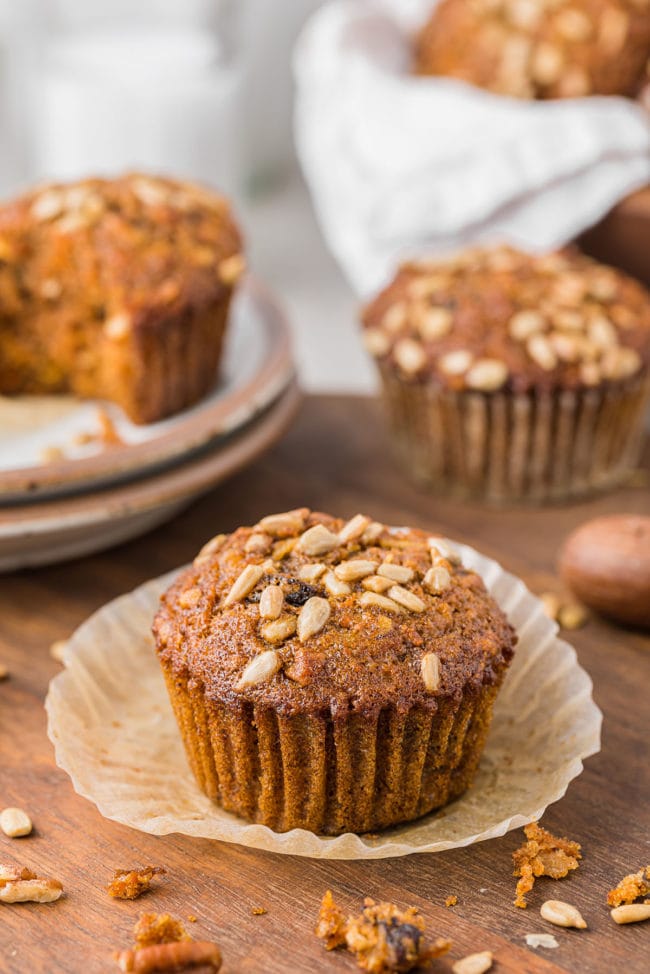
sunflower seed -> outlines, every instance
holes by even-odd
[[[311,584],[318,580],[324,573],[327,569],[326,565],[322,563],[307,563],[300,567],[298,571],[298,576],[301,581]]]
[[[403,338],[396,343],[393,352],[395,360],[402,371],[408,375],[413,375],[422,369],[427,360],[427,356],[421,344],[413,339],[409,338]]]
[[[439,594],[447,589],[451,583],[451,573],[443,566],[434,566],[427,571],[423,581],[423,584],[426,589],[433,594]]]
[[[425,654],[421,660],[421,675],[426,689],[430,692],[437,690],[440,684],[440,664],[439,657],[434,653],[430,652]]]
[[[427,539],[427,543],[430,549],[434,566],[441,556],[453,565],[461,565],[461,558],[459,554],[453,546],[443,538],[431,536]]]
[[[465,383],[468,388],[478,391],[485,392],[495,391],[502,387],[507,380],[509,372],[506,364],[499,359],[485,358],[476,361],[465,375]]]
[[[0,828],[5,835],[11,838],[23,837],[30,834],[33,826],[30,817],[22,809],[15,807],[9,807],[4,809],[0,813]]]
[[[266,554],[269,552],[272,542],[270,535],[263,533],[254,533],[250,535],[245,544],[245,551],[249,553]]]
[[[273,643],[281,642],[295,634],[297,626],[296,615],[286,615],[268,622],[262,626],[260,631],[263,638],[267,641]]]
[[[356,581],[374,573],[377,568],[377,563],[372,561],[360,559],[354,559],[340,563],[334,567],[334,572],[337,578],[343,581]]]
[[[361,539],[364,544],[369,545],[374,544],[380,537],[384,530],[384,525],[377,521],[373,521],[368,525],[363,534]]]
[[[444,374],[453,376],[457,375],[461,375],[469,369],[473,361],[473,355],[468,351],[463,349],[449,352],[441,356],[437,361],[438,367]]]
[[[331,612],[331,606],[327,600],[318,596],[314,596],[307,601],[300,612],[298,619],[298,637],[300,642],[304,642],[312,636],[321,631],[329,619]]]
[[[584,929],[588,926],[579,911],[572,905],[562,901],[554,900],[548,900],[543,903],[540,909],[540,913],[542,918],[555,925],[563,927],[572,927],[580,929]]]
[[[557,366],[557,357],[549,340],[544,335],[534,335],[526,342],[526,350],[531,359],[541,368],[545,371],[550,371]]]
[[[265,572],[263,565],[247,565],[243,570],[235,581],[225,598],[223,603],[224,607],[228,606],[245,598],[255,587]]]
[[[448,309],[439,307],[424,307],[418,310],[416,316],[416,326],[422,338],[429,341],[434,341],[447,335],[451,330],[453,323],[453,315]]]
[[[209,560],[210,556],[216,552],[222,547],[226,540],[226,534],[218,534],[208,541],[200,550],[194,560],[194,565],[199,565]]]
[[[113,315],[105,321],[103,328],[103,332],[106,337],[113,341],[120,341],[126,338],[131,333],[132,325],[130,316],[123,312]]]
[[[231,286],[235,285],[245,272],[246,268],[245,257],[241,254],[234,254],[219,263],[217,270],[220,281],[227,286]]]
[[[293,536],[301,532],[304,528],[304,517],[302,511],[297,510],[269,515],[261,519],[257,526],[258,528],[274,537],[288,537]]]
[[[393,585],[387,592],[388,597],[412,612],[421,613],[426,609],[426,605],[418,596],[399,585]]]
[[[244,669],[235,689],[241,689],[247,686],[255,685],[266,681],[273,677],[280,667],[281,661],[278,653],[274,650],[266,650],[261,653],[250,661]]]
[[[266,586],[261,594],[259,605],[259,609],[261,618],[272,620],[277,619],[280,615],[282,610],[284,599],[284,592],[280,586],[271,584]]]
[[[373,357],[381,357],[387,354],[391,346],[391,342],[389,338],[384,332],[377,328],[366,328],[363,333],[363,342],[366,349]]]
[[[318,556],[329,552],[340,546],[340,541],[339,537],[331,532],[322,524],[316,524],[304,532],[299,539],[296,548],[310,556]]]
[[[492,968],[493,962],[493,954],[489,950],[469,955],[456,962],[452,966],[453,974],[484,974]]]
[[[533,334],[543,331],[546,323],[544,316],[540,312],[532,310],[522,310],[515,313],[510,319],[508,326],[510,336],[516,340],[521,341],[528,339]]]
[[[617,924],[624,924],[644,921],[650,919],[650,903],[633,903],[631,904],[622,905],[611,910],[610,914]]]
[[[322,577],[322,582],[328,593],[334,597],[343,597],[351,593],[351,589],[350,585],[340,579],[331,571],[327,571]]]
[[[382,595],[371,591],[365,591],[360,597],[359,601],[362,606],[375,606],[389,612],[402,613],[402,607],[393,600]]]
[[[377,570],[377,574],[399,583],[408,583],[413,579],[415,572],[409,567],[389,562],[383,562]]]
[[[395,334],[402,330],[407,320],[408,314],[407,303],[400,301],[389,307],[382,317],[381,324],[382,328],[391,334]]]
[[[373,575],[363,579],[362,586],[366,590],[377,593],[382,593],[384,592],[393,585],[393,580],[379,575]]]
[[[358,539],[362,535],[370,523],[370,518],[361,514],[357,514],[347,522],[339,532],[338,535],[340,543],[347,543]]]

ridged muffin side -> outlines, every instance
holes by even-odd
[[[325,834],[374,831],[417,818],[459,796],[471,783],[485,742],[495,698],[511,658],[517,637],[475,573],[464,570],[441,542],[415,530],[394,531],[360,515],[347,523],[303,509],[263,519],[259,525],[213,540],[164,596],[154,624],[157,651],[191,767],[202,790],[227,810],[281,832],[298,827]]]

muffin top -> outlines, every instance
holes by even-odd
[[[415,68],[418,73],[454,77],[494,92],[515,97],[542,99],[614,94],[635,96],[646,77],[650,48],[650,0],[441,0],[415,40]]]
[[[347,522],[305,508],[263,518],[258,524],[212,539],[164,595],[153,626],[159,655],[176,671],[201,683],[208,698],[232,705],[250,702],[271,708],[283,715],[331,712],[334,716],[352,713],[375,714],[384,707],[436,709],[439,697],[459,698],[463,692],[497,682],[512,655],[517,636],[477,573],[464,569],[447,543],[412,528],[392,529],[359,514]]]
[[[0,305],[4,316],[38,315],[45,323],[48,315],[103,321],[107,336],[119,338],[132,326],[145,323],[158,311],[165,313],[188,307],[202,309],[233,285],[244,269],[241,238],[225,198],[204,188],[165,178],[134,173],[115,179],[88,179],[80,182],[44,186],[0,207]]]
[[[469,250],[450,260],[404,264],[391,284],[366,307],[362,315],[365,345],[384,368],[395,370],[403,379],[420,382],[432,378],[454,390],[491,391],[589,387],[619,381],[635,375],[650,359],[650,295],[642,285],[622,273],[569,250],[535,257],[504,248]]]

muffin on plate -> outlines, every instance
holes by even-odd
[[[645,0],[451,0],[441,0],[415,39],[415,70],[421,74],[453,77],[500,94],[523,98],[559,98],[592,95],[636,95],[646,79],[650,52],[650,3]]]
[[[461,795],[472,781],[489,728],[494,700],[511,659],[516,639],[514,631],[476,573],[465,570],[446,543],[419,530],[389,528],[359,514],[346,522],[305,508],[262,518],[259,523],[213,539],[164,595],[153,626],[158,655],[190,764],[201,790],[227,810],[281,832],[297,827],[324,834],[376,830],[415,819]]]
[[[643,286],[620,272],[570,251],[534,257],[508,248],[469,250],[453,259],[404,264],[390,284],[365,309],[362,316],[366,346],[376,359],[398,454],[406,472],[422,483],[461,496],[497,502],[560,500],[617,484],[631,471],[638,457],[650,387],[650,296]]]
[[[8,395],[64,393],[113,400],[137,423],[149,423],[179,411],[203,397],[215,381],[231,297],[244,268],[241,237],[226,199],[203,188],[175,180],[133,173],[116,179],[88,179],[73,184],[44,186],[0,208],[0,393]]]

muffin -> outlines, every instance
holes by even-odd
[[[441,0],[415,40],[415,70],[421,74],[453,77],[500,94],[523,98],[543,99],[599,95],[636,95],[647,77],[647,68],[650,55],[650,3],[646,0],[493,0]]]
[[[347,522],[304,509],[264,517],[257,525],[213,538],[164,595],[153,626],[157,651],[189,761],[200,788],[226,810],[279,831],[300,828],[330,835],[381,829],[422,816],[462,794],[473,779],[490,724],[494,700],[511,659],[517,637],[476,573],[465,570],[445,543],[418,530],[391,529],[359,514]]]
[[[118,403],[135,423],[149,423],[179,411],[201,398],[215,381],[232,292],[244,268],[241,237],[226,201],[206,189],[164,178],[133,174],[112,180],[90,179],[72,184],[44,186],[0,208],[0,393],[8,395],[69,393],[82,397],[104,398]]]
[[[420,482],[455,495],[496,502],[560,500],[617,484],[631,471],[638,457],[650,387],[650,296],[642,285],[618,271],[570,251],[534,257],[506,248],[469,250],[453,259],[405,264],[390,285],[365,308],[362,317],[366,347],[376,358],[398,454],[404,469]]]

